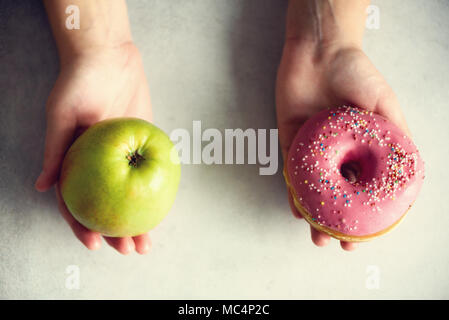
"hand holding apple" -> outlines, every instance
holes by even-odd
[[[102,120],[115,117],[135,117],[151,121],[151,105],[148,87],[139,51],[132,43],[127,42],[119,46],[98,48],[92,51],[87,51],[65,58],[66,63],[62,64],[58,78],[47,102],[47,129],[43,170],[36,182],[36,190],[45,191],[51,188],[58,180],[60,169],[65,153],[75,138],[86,129],[92,125]],[[93,250],[101,247],[101,234],[88,229],[75,220],[68,210],[59,193],[59,188],[56,188],[59,209],[76,236],[88,248]],[[147,233],[139,236],[116,238],[104,237],[107,243],[121,253],[126,254],[134,250],[140,253],[146,253],[152,244]]]

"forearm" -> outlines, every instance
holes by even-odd
[[[286,35],[286,40],[304,41],[320,45],[331,45],[336,42],[345,46],[356,46],[361,47],[363,34],[365,26],[366,13],[366,9],[370,2],[369,0],[290,0],[288,9]]]
[[[111,47],[118,46],[124,43],[132,41],[127,12],[126,2],[123,0],[44,0],[44,3],[60,55],[61,63],[73,56],[89,50],[97,50],[103,47]],[[80,16],[80,28],[71,30],[66,27],[66,20],[69,15],[65,9],[70,5],[74,5],[79,8]]]

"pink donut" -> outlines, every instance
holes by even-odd
[[[343,241],[366,241],[390,231],[400,222],[417,197],[424,178],[424,164],[414,143],[395,125],[380,115],[362,109],[344,106],[320,112],[309,120],[299,129],[289,151],[284,173],[288,188],[298,211],[313,227]]]

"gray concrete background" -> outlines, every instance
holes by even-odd
[[[56,51],[41,1],[7,1],[0,2],[0,298],[61,298],[65,299],[96,298],[284,298],[449,298],[449,207],[448,202],[449,76],[449,2],[441,0],[373,1],[380,9],[380,30],[366,30],[365,50],[396,91],[415,139],[426,162],[427,177],[421,194],[406,220],[395,232],[366,244],[354,253],[343,252],[335,240],[326,248],[319,249],[311,244],[307,223],[293,219],[288,209],[281,172],[274,176],[258,176],[258,166],[244,165],[222,166],[184,165],[179,193],[173,209],[163,223],[152,232],[153,251],[145,256],[121,256],[105,245],[98,252],[88,252],[74,237],[57,211],[53,193],[40,194],[33,190],[34,180],[40,171],[45,129],[44,104],[58,72]],[[134,38],[142,52],[152,94],[155,123],[168,132],[176,128],[191,129],[193,120],[201,120],[204,128],[275,128],[274,95],[275,75],[281,52],[286,1],[272,0],[163,0],[145,1],[129,0],[129,10]],[[66,269],[71,264],[80,268],[81,284],[79,291],[65,288]],[[380,271],[380,289],[367,289],[366,282],[371,273],[370,265]]]

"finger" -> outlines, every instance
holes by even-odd
[[[311,226],[311,236],[312,240],[315,245],[320,247],[325,246],[329,243],[330,239],[330,236],[321,232],[317,230]]]
[[[128,115],[137,117],[149,121],[147,122],[152,122],[152,112],[150,94],[148,88],[148,84],[145,78],[134,98],[129,105],[128,111]]]
[[[290,147],[298,131],[305,121],[307,119],[304,117],[299,117],[299,116],[287,123],[279,123],[278,126],[279,128],[278,135],[282,156],[285,162],[286,161]]]
[[[109,237],[103,236],[103,237],[109,245],[115,249],[120,253],[124,255],[126,255],[130,253],[135,250],[135,245],[133,239],[130,237]]]
[[[405,134],[411,137],[411,133],[406,122],[405,117],[400,107],[399,102],[396,96],[392,90],[388,90],[379,100],[377,104],[376,109],[381,115],[387,118],[395,124],[401,129],[402,129]]]
[[[151,246],[151,240],[148,233],[146,233],[141,235],[133,237],[133,239],[135,246],[136,251],[140,254],[145,254],[150,250]]]
[[[78,222],[74,218],[68,210],[62,198],[59,187],[58,185],[55,189],[56,191],[56,195],[58,203],[58,207],[63,217],[69,225],[75,235],[88,249],[93,250],[98,250],[101,246],[101,237],[99,233],[90,230],[85,227]]]
[[[43,169],[36,181],[35,186],[37,190],[42,192],[47,190],[57,181],[61,164],[66,151],[72,141],[76,125],[76,119],[69,114],[66,110],[59,111],[59,109],[52,108],[47,113],[47,125]]]
[[[340,241],[341,246],[344,250],[349,251],[354,251],[356,248],[357,250],[358,244],[353,242]]]
[[[291,210],[293,214],[296,218],[300,219],[304,218],[302,216],[294,204],[294,202],[292,196],[290,192],[287,187],[288,199]]]

